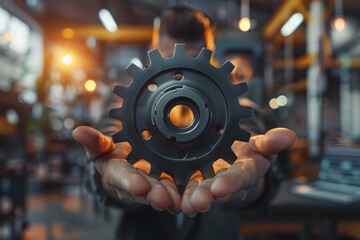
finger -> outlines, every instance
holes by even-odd
[[[85,126],[80,126],[75,129],[72,133],[74,139],[78,142],[83,145],[83,146],[86,150],[88,154],[89,159],[92,160],[98,157],[111,151],[115,148],[115,144],[112,142],[111,138],[104,135],[100,132],[93,128]]]
[[[168,192],[172,200],[172,205],[167,209],[170,213],[175,215],[181,211],[181,197],[178,190],[176,184],[175,186],[174,182],[168,179],[165,178],[160,180],[160,182],[164,185]]]
[[[197,212],[193,207],[190,200],[191,197],[193,192],[199,184],[203,179],[201,176],[194,178],[187,184],[184,192],[182,198],[181,205],[181,209],[183,213],[189,216],[194,216],[198,213]]]
[[[251,190],[252,189],[245,189],[241,190],[232,195],[230,199],[226,199],[232,201],[234,201],[235,199],[236,202],[241,201],[245,201],[248,195]]]
[[[192,192],[190,192],[190,203],[194,211],[199,212],[205,212],[210,208],[212,203],[215,199],[213,194],[210,189],[212,184],[214,180],[214,178],[210,178],[203,181],[195,188],[194,188]]]
[[[146,173],[141,171],[141,175],[143,175],[145,179],[149,182],[151,186],[150,190],[147,194],[146,198],[152,207],[157,210],[161,211],[170,208],[173,204],[172,198],[166,187],[158,180],[151,177]]]
[[[215,180],[211,186],[211,191],[213,195],[217,198],[226,198],[230,196],[234,193],[243,189],[247,189],[255,186],[270,166],[270,162],[264,157],[260,155],[258,155],[257,159],[251,158],[243,159],[235,163],[225,171],[215,176]]]
[[[260,153],[265,156],[269,156],[274,155],[278,153],[291,147],[295,143],[296,139],[296,134],[292,131],[288,129],[284,128],[275,128],[270,130],[264,135],[255,136],[250,139],[249,144],[249,148],[254,151]]]
[[[133,166],[124,160],[119,159],[115,159],[107,160],[109,159],[100,158],[95,161],[95,165],[98,171],[103,178],[106,183],[115,188],[121,191],[127,192],[134,196],[146,196],[149,192],[151,188],[151,185],[148,179],[143,176],[139,171],[133,168]]]

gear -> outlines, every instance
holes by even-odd
[[[142,158],[151,164],[150,175],[157,179],[164,172],[172,176],[178,186],[185,185],[193,173],[199,170],[206,178],[214,177],[213,163],[220,158],[231,164],[236,160],[236,156],[231,149],[231,145],[235,140],[248,141],[250,134],[240,128],[239,123],[240,119],[252,116],[252,109],[239,104],[238,97],[248,89],[245,83],[233,85],[228,77],[235,66],[228,61],[218,68],[211,65],[210,61],[212,52],[204,47],[196,58],[185,56],[185,44],[176,44],[173,56],[169,58],[163,58],[156,48],[148,52],[150,65],[142,69],[131,63],[127,68],[128,73],[132,76],[133,80],[129,86],[115,85],[113,92],[124,100],[121,108],[110,109],[109,116],[122,121],[122,130],[112,135],[113,142],[127,142],[131,145],[132,149],[126,159],[133,164]],[[170,117],[171,111],[178,106],[185,107],[192,115],[191,121],[185,126],[178,126]]]

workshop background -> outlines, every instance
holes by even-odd
[[[297,184],[318,179],[322,168],[330,164],[322,160],[327,153],[338,155],[350,153],[351,157],[339,160],[337,178],[341,178],[344,171],[352,176],[344,184],[360,187],[360,18],[360,0],[206,0],[170,1],[162,0],[0,0],[0,239],[48,240],[53,239],[114,239],[119,211],[106,208],[86,193],[81,184],[83,169],[86,160],[82,148],[72,140],[71,132],[78,125],[88,125],[100,118],[104,99],[108,97],[114,84],[128,77],[125,68],[131,62],[145,65],[148,60],[146,54],[151,38],[154,19],[167,4],[185,3],[204,10],[211,14],[216,21],[216,60],[221,63],[231,56],[238,55],[241,61],[238,75],[249,84],[249,91],[246,96],[258,104],[273,126],[288,127],[297,133],[298,141],[286,154],[282,154],[280,161],[287,189]],[[308,201],[306,210],[301,213],[290,210],[286,215],[280,210],[266,216],[244,216],[239,229],[242,239],[360,239],[360,202],[346,203],[325,197],[315,199],[298,196],[301,200],[290,203],[278,199],[275,204],[300,210],[304,200]],[[115,21],[115,26],[108,26],[99,19],[100,10],[106,10]],[[287,191],[290,201],[297,196],[292,192]]]

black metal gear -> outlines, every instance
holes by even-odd
[[[241,106],[237,98],[247,90],[247,85],[244,83],[233,85],[228,77],[235,66],[228,61],[218,68],[211,65],[210,61],[212,52],[204,47],[196,58],[186,56],[184,44],[176,44],[173,56],[169,58],[163,58],[156,48],[148,52],[150,65],[142,69],[131,63],[127,68],[128,73],[132,76],[133,80],[129,86],[115,85],[113,92],[124,100],[121,108],[110,109],[109,116],[122,121],[122,130],[112,135],[113,142],[129,142],[132,149],[126,160],[133,164],[143,158],[151,164],[150,175],[157,179],[164,172],[173,177],[177,185],[185,185],[193,173],[199,170],[207,178],[214,176],[213,163],[220,158],[231,164],[236,160],[236,156],[231,149],[231,145],[235,140],[248,141],[250,134],[240,128],[239,119],[252,116],[252,108]],[[169,115],[172,108],[178,105],[184,105],[191,109],[194,116],[193,122],[185,127],[177,127],[171,122]]]

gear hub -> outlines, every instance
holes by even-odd
[[[114,143],[127,142],[133,147],[127,158],[128,162],[134,164],[142,158],[151,164],[150,175],[157,179],[164,172],[172,176],[178,186],[185,185],[194,172],[200,171],[206,179],[215,175],[213,163],[220,158],[231,164],[236,160],[236,156],[231,149],[231,145],[235,140],[248,141],[250,134],[240,128],[239,119],[252,116],[252,109],[239,104],[238,97],[247,90],[247,85],[243,83],[235,85],[231,83],[229,76],[234,66],[228,61],[218,68],[211,65],[210,61],[212,52],[204,47],[196,58],[186,56],[185,45],[176,43],[173,56],[169,58],[163,58],[156,48],[148,52],[150,63],[146,68],[140,68],[134,64],[130,64],[126,69],[133,79],[129,86],[115,85],[113,92],[124,100],[121,108],[110,109],[109,113],[110,117],[121,120],[123,129],[112,136]],[[177,110],[189,120],[179,122],[171,115]]]

